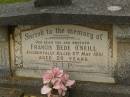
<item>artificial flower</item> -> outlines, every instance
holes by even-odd
[[[64,72],[62,72],[64,71],[60,69],[56,67],[57,68],[52,68],[51,70],[47,70],[43,75],[43,83],[44,85],[41,90],[41,94],[47,94],[48,96],[49,97],[51,96],[52,91],[53,91],[57,90],[58,94],[62,96],[65,96],[67,89],[67,88],[71,88],[71,86],[76,82],[74,80],[70,80],[69,78],[69,74]]]
[[[50,93],[52,89],[46,85],[44,85],[41,90],[41,94],[49,94]]]

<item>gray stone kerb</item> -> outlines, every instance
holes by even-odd
[[[34,1],[29,2],[25,3],[6,4],[1,4],[0,7],[0,25],[9,25],[28,24],[84,24],[89,23],[108,24],[114,24],[112,23],[121,24],[129,24],[130,22],[130,1],[126,0],[73,0],[73,2],[71,6],[57,6],[47,7],[35,8],[34,3]],[[119,5],[123,8],[119,11],[116,11],[112,12],[107,9],[108,6],[112,6],[110,5]]]

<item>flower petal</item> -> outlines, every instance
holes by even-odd
[[[57,81],[53,84],[53,88],[56,89],[60,89],[61,87],[61,79],[57,78]]]
[[[58,89],[59,96],[60,95],[62,95],[62,89]]]
[[[64,74],[61,78],[62,82],[66,83],[67,80],[69,80],[69,74],[65,73]]]
[[[52,89],[49,87],[45,85],[45,87],[44,85],[41,89],[41,94],[46,94],[50,93]]]
[[[63,74],[63,70],[61,70],[57,67],[53,68],[52,70],[54,77],[61,77]]]
[[[47,97],[51,97],[51,93],[50,91],[47,95]]]
[[[50,81],[51,80],[43,80],[43,84],[48,84]]]
[[[53,87],[54,89],[58,89],[67,90],[67,87],[60,81],[56,83],[55,83]]]
[[[66,92],[64,91],[62,91],[62,96],[65,96]]]
[[[66,86],[71,87],[75,82],[75,80],[69,80],[66,82]]]
[[[56,84],[52,87],[55,89],[60,89],[60,84]]]
[[[59,78],[53,78],[51,81],[51,82],[53,85],[59,81]]]
[[[63,84],[61,82],[61,84],[60,88],[65,91],[67,90],[67,87]]]
[[[50,82],[53,78],[53,73],[51,71],[47,71],[47,72],[43,74],[43,83],[46,84]]]

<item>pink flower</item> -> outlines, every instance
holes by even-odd
[[[44,86],[42,87],[41,92],[43,94],[47,94],[48,96],[49,97],[50,97],[51,93],[51,91],[55,89],[58,90],[59,95],[64,96],[65,96],[65,94],[67,90],[67,88],[69,88],[76,82],[74,80],[70,80],[69,78],[69,74],[68,74],[64,72],[62,72],[64,71],[56,67],[52,69],[47,71],[47,72],[44,73],[43,78],[43,82]]]
[[[61,70],[57,67],[56,67],[52,69],[52,74],[53,72],[54,77],[61,77],[63,74],[63,70]]]
[[[48,70],[43,76],[43,83],[46,84],[50,82],[53,78],[54,77],[52,71]]]
[[[49,94],[50,93],[52,89],[46,85],[44,86],[43,86],[41,90],[41,94]]]

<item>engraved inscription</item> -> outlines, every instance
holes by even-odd
[[[70,72],[90,73],[97,74],[109,75],[109,71],[108,68],[110,56],[111,54],[109,45],[108,32],[106,31],[102,31],[89,28],[85,27],[70,25],[49,25],[51,26],[47,26],[38,28],[31,30],[20,32],[15,34],[15,51],[16,49],[15,56],[16,60],[15,65],[21,66],[21,68],[17,70],[43,70],[48,69],[55,66],[62,68]]]

